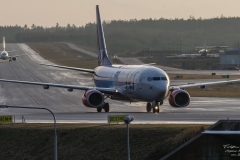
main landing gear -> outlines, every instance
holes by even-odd
[[[97,108],[97,112],[101,112],[103,108],[105,111],[105,112],[109,112],[109,103],[105,103],[104,101],[104,104],[100,107]]]
[[[163,101],[160,102],[151,102],[153,103],[148,102],[146,106],[146,108],[147,112],[151,112],[152,109],[153,113],[159,113],[159,106],[163,104]]]

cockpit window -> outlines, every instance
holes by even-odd
[[[152,81],[152,77],[148,77],[147,79],[148,81]]]
[[[167,78],[165,77],[161,77],[161,80],[165,80],[166,82]]]
[[[168,79],[165,77],[148,77],[147,80],[150,81],[157,81],[162,80],[166,81]]]
[[[160,77],[153,77],[153,81],[160,80]]]

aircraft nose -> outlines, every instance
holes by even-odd
[[[160,90],[165,91],[169,89],[169,82],[167,81],[162,81],[164,82],[160,82],[159,89],[162,89]]]
[[[158,95],[159,99],[163,100],[164,98],[168,96],[169,84],[170,83],[165,82],[161,82],[158,87],[159,93],[158,91]]]

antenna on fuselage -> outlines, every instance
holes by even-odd
[[[5,37],[3,37],[3,49],[5,52]]]
[[[109,58],[107,52],[105,40],[104,35],[103,28],[100,15],[99,7],[100,6],[96,5],[96,17],[97,33],[98,49],[98,65],[101,66],[111,66],[112,64],[112,63]]]

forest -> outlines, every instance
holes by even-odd
[[[191,15],[188,20],[180,19],[166,19],[162,18],[158,19],[146,19],[138,20],[134,19],[128,20],[121,20],[103,21],[103,25],[106,43],[108,51],[115,54],[122,53],[136,53],[147,50],[154,51],[177,51],[191,54],[196,46],[203,46],[206,40],[207,45],[216,46],[224,45],[231,47],[240,47],[240,17],[223,17],[225,16],[207,19],[202,19],[200,18],[196,19]],[[56,25],[48,28],[40,26],[36,26],[33,24],[30,26],[0,26],[0,36],[5,36],[8,43],[9,42],[69,42],[78,43],[89,47],[96,48],[97,43],[96,38],[96,23],[88,23],[84,26],[77,27],[74,24],[65,26],[60,26],[57,22]]]

